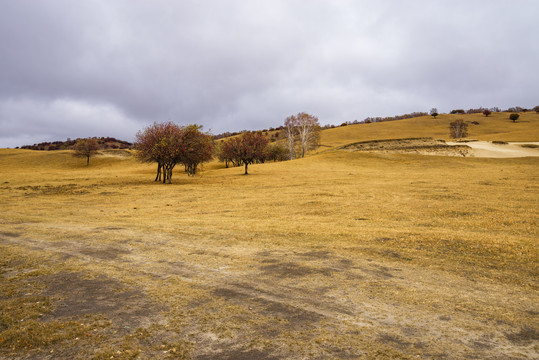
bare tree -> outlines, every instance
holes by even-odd
[[[296,145],[297,131],[296,129],[298,121],[296,117],[293,115],[286,118],[284,125],[284,132],[287,139],[288,147],[290,156],[290,160],[294,160],[296,153]]]
[[[312,115],[305,113],[298,113],[297,118],[298,122],[297,129],[302,152],[302,157],[306,156],[305,155],[306,151],[317,146],[319,142],[320,134],[320,127],[318,118]]]
[[[438,112],[437,108],[432,108],[430,111],[430,115],[433,116],[433,117],[435,120],[438,115],[439,115]]]
[[[456,138],[466,137],[467,136],[467,132],[468,124],[466,123],[461,119],[458,119],[453,122],[450,123],[450,129],[451,137]]]
[[[288,141],[288,145],[290,153],[290,159],[293,160],[296,155],[296,142],[298,142],[301,149],[301,157],[305,156],[306,151],[318,145],[320,131],[320,127],[318,118],[312,115],[303,112],[288,117],[285,121],[284,131]]]
[[[87,158],[87,166],[89,166],[90,157],[96,155],[99,149],[99,145],[97,139],[93,138],[88,138],[84,139],[78,139],[75,144],[73,156],[78,157]]]

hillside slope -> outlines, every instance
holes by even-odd
[[[504,141],[523,141],[532,142],[539,141],[539,114],[530,112],[520,113],[520,119],[516,123],[510,122],[508,113],[495,113],[488,117],[481,114],[475,114],[455,115],[443,114],[434,119],[430,116],[386,122],[373,123],[367,124],[350,125],[322,131],[319,151],[356,142],[373,140],[411,138],[430,137],[437,139],[451,140],[449,132],[449,124],[456,119],[462,119],[468,123],[468,138],[473,139],[489,141],[499,140]],[[471,122],[480,123],[477,125]]]

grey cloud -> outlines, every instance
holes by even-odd
[[[19,2],[0,0],[0,46],[5,50],[0,58],[0,147],[22,145],[21,140],[34,142],[81,136],[115,136],[129,140],[137,131],[153,121],[173,120],[183,124],[198,123],[217,132],[278,126],[290,114],[305,111],[318,115],[322,123],[339,123],[350,120],[428,110],[434,106],[445,112],[454,107],[536,105],[534,95],[539,93],[536,65],[539,59],[539,51],[534,38],[539,29],[534,18],[539,6],[530,1],[466,1],[382,1],[378,2],[334,1],[180,1],[46,1]]]

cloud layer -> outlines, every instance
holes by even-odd
[[[260,129],[280,125],[288,115],[302,111],[317,115],[324,124],[337,123],[373,116],[386,116],[437,108],[444,112],[458,107],[538,105],[539,77],[536,67],[539,62],[539,48],[537,44],[539,3],[532,1],[388,1],[234,1],[106,1],[102,0],[29,2],[0,0],[0,129],[0,147],[11,147],[38,142],[90,136],[112,136],[131,141],[136,132],[152,122],[172,120],[180,124],[199,123],[215,133],[245,129]]]

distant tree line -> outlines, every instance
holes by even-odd
[[[425,116],[426,116],[430,115],[426,112],[412,112],[412,113],[400,115],[396,115],[391,117],[368,117],[363,120],[363,123],[369,123],[380,122],[391,121],[407,119]]]
[[[531,111],[535,111],[539,114],[539,105],[531,109],[520,107],[521,106],[509,107],[508,109],[502,110],[498,107],[486,108],[481,107],[477,108],[471,108],[467,110],[461,109],[455,109],[450,111],[450,114],[468,114],[483,113],[488,112],[489,116],[492,113],[506,112],[513,113],[526,112]]]
[[[57,150],[74,150],[77,142],[80,138],[74,140],[68,139],[65,141],[43,142],[41,143],[30,145],[25,145],[20,147],[21,149],[38,150],[50,151]],[[111,137],[92,137],[96,140],[100,150],[111,149],[133,149],[133,144],[129,142],[121,140]]]

